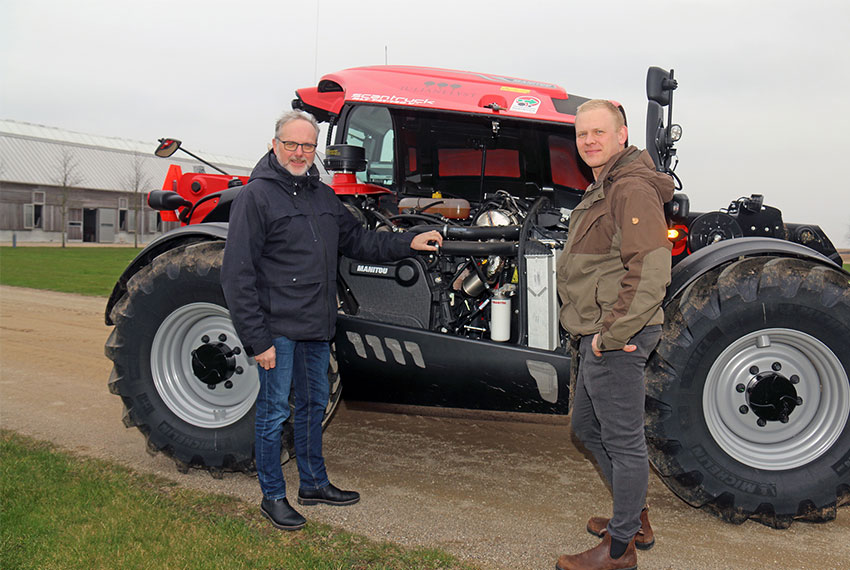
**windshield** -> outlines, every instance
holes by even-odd
[[[445,197],[463,198],[476,203],[486,195],[502,189],[517,197],[534,197],[547,187],[570,195],[566,201],[576,203],[592,179],[591,173],[578,156],[575,144],[574,128],[570,125],[505,119],[412,109],[404,109],[359,105],[350,111],[343,142],[364,147],[368,163],[367,170],[358,174],[358,181],[382,185],[402,195],[429,197],[438,192]]]

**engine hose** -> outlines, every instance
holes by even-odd
[[[394,231],[398,231],[396,226],[392,223],[391,219],[386,216],[375,209],[369,209],[368,211],[377,218],[380,223],[387,225],[390,229]]]
[[[415,226],[409,229],[409,231],[420,233],[432,230],[436,230],[445,237],[451,239],[465,239],[472,240],[495,239],[506,239],[515,240],[519,237],[521,228],[520,226],[491,226],[481,227],[475,226],[471,227],[455,226],[445,225],[425,225]]]
[[[505,256],[516,256],[518,248],[518,242],[514,241],[500,242],[456,241],[444,241],[439,250],[439,254],[482,256],[496,255]]]
[[[471,312],[458,323],[454,328],[454,333],[460,333],[468,323],[470,323],[483,311],[486,306],[490,304],[490,298],[487,298],[476,307],[474,311]]]
[[[444,204],[446,200],[438,200],[436,201],[431,203],[426,206],[413,211],[415,212],[412,213],[425,213],[428,209],[438,205],[440,204]]]
[[[423,214],[398,214],[389,217],[388,219],[392,221],[399,220],[417,220],[426,222],[430,224],[441,223],[442,219],[435,215]],[[453,225],[457,225],[453,222],[447,222]]]
[[[548,197],[544,196],[539,196],[529,209],[526,217],[522,225],[518,245],[518,264],[522,283],[527,283],[528,278],[525,254],[530,231],[537,214],[544,204],[549,202]],[[527,345],[528,324],[527,321],[527,296],[526,291],[520,291],[518,338],[521,345]]]

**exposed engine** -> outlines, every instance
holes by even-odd
[[[512,343],[552,350],[560,345],[555,274],[555,261],[565,242],[568,211],[552,208],[545,196],[532,203],[499,190],[474,207],[458,199],[419,199],[411,209],[402,201],[399,214],[376,213],[377,227],[389,228],[394,222],[396,230],[420,232],[435,229],[447,237],[439,253],[393,264],[367,264],[351,260],[342,260],[340,296],[342,310],[350,315],[470,338]],[[455,219],[432,212],[437,209],[470,212],[465,219]],[[527,284],[525,295],[518,295],[518,288],[523,281]]]

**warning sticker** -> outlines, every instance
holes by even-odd
[[[529,89],[505,86],[501,86],[499,90],[504,91],[519,93],[527,94],[531,92]]]
[[[509,110],[512,111],[532,114],[536,114],[540,106],[541,101],[537,98],[532,96],[522,96],[515,98]]]

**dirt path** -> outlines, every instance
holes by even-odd
[[[323,506],[302,508],[308,519],[319,520],[376,539],[404,544],[440,547],[487,569],[552,569],[558,554],[594,546],[597,540],[583,531],[587,518],[610,510],[610,497],[593,467],[572,443],[566,423],[541,424],[392,414],[342,407],[326,432],[325,445],[331,479],[338,485],[360,490],[364,499],[354,507],[338,508]],[[110,331],[103,323],[104,299],[0,286],[0,426],[55,443],[80,453],[113,460],[138,470],[165,476],[189,487],[236,496],[252,503],[260,500],[256,479],[242,474],[227,474],[219,481],[198,470],[181,476],[167,457],[147,455],[140,432],[122,427],[122,403],[105,388],[112,364],[103,356],[103,345]],[[751,522],[733,527],[681,502],[652,474],[649,495],[658,542],[654,550],[639,553],[640,568],[850,568],[850,508],[840,508],[837,521],[823,525],[796,523],[782,532]],[[293,464],[285,467],[288,482],[298,482]]]

